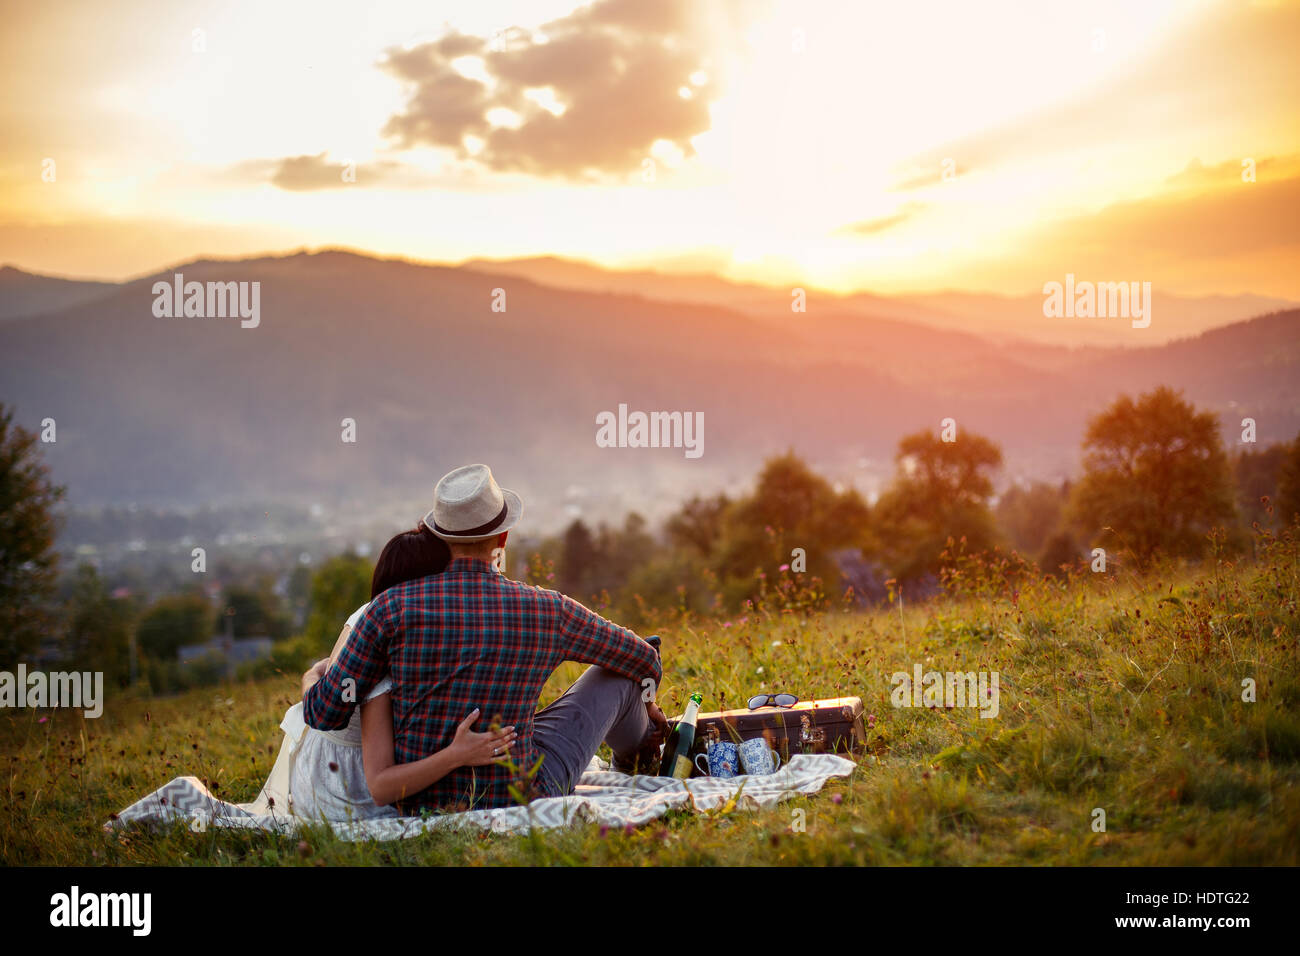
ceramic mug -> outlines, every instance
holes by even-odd
[[[761,737],[745,740],[739,747],[740,762],[746,774],[755,775],[762,775],[774,773],[780,766],[780,755],[770,747],[765,739]]]
[[[712,777],[728,778],[738,776],[740,769],[739,747],[730,741],[712,740],[707,745],[707,754],[697,754],[695,760],[697,768]],[[703,757],[706,761],[707,766],[701,766],[700,761]]]

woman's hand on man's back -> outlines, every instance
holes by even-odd
[[[509,750],[518,738],[514,725],[482,733],[476,732],[471,729],[479,717],[480,711],[477,707],[458,725],[450,747],[459,766],[479,766],[493,764],[508,756]]]
[[[302,678],[301,690],[304,698],[308,692],[324,675],[328,669],[331,663],[328,657],[317,662],[305,672]]]

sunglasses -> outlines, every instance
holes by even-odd
[[[787,693],[780,693],[776,694],[759,694],[748,699],[748,709],[753,710],[770,705],[786,708],[792,707],[800,700],[797,696]]]

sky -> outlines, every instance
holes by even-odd
[[[1166,293],[1300,295],[1300,0],[1127,0],[885,3],[874,0],[628,0],[444,3],[431,0],[181,2],[154,0],[0,2],[0,263],[57,275],[122,279],[193,259],[337,247],[426,261],[559,255],[609,266],[714,273],[728,278],[890,294],[955,289],[1023,294],[1070,274],[1097,281],[1148,281]]]

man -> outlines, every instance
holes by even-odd
[[[500,807],[515,802],[511,786],[545,797],[569,794],[603,740],[611,746],[618,766],[647,765],[666,734],[668,723],[653,700],[662,672],[656,648],[562,594],[512,581],[493,567],[494,551],[503,547],[523,508],[519,496],[499,486],[486,464],[458,467],[437,482],[434,505],[422,523],[449,544],[452,560],[443,573],[390,588],[374,599],[358,621],[333,667],[323,660],[303,677],[316,682],[303,694],[306,725],[325,731],[346,727],[355,706],[384,675],[391,672],[395,756],[398,764],[422,759],[451,742],[458,724],[476,707],[483,715],[478,731],[494,723],[516,726],[519,740],[498,766],[460,767],[420,793],[408,794],[396,804],[405,815],[427,810]],[[535,708],[544,683],[565,660],[594,664],[557,700],[539,713]],[[525,779],[540,759],[535,779]],[[523,780],[508,763],[523,770]]]

